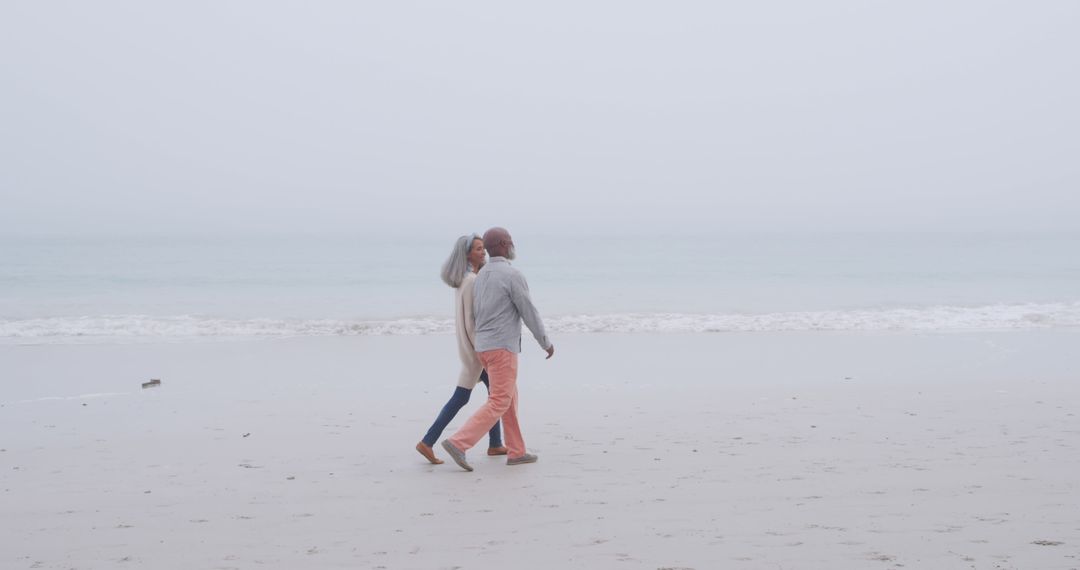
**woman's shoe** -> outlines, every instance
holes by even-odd
[[[415,447],[417,451],[427,459],[430,463],[435,464],[440,464],[445,463],[439,459],[435,456],[432,448],[421,441]]]
[[[498,456],[507,455],[508,451],[508,447],[503,446],[499,447],[489,447],[486,455],[493,456]]]

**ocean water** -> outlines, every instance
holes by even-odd
[[[1080,234],[765,234],[718,234],[650,235],[515,235],[520,267],[552,332],[698,332],[816,330],[903,330],[936,331],[1080,327]],[[452,291],[439,281],[438,271],[456,236],[296,236],[289,236],[0,238],[0,343],[118,342],[291,336],[449,333]]]

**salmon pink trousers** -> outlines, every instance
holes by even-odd
[[[487,371],[490,384],[489,396],[487,400],[448,441],[462,451],[467,451],[486,436],[495,423],[501,419],[503,424],[504,441],[508,449],[508,459],[518,458],[525,454],[526,450],[517,416],[518,395],[517,386],[518,354],[504,349],[478,352],[478,357]]]

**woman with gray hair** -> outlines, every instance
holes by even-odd
[[[473,300],[473,284],[476,274],[485,263],[486,255],[481,237],[475,233],[458,238],[450,255],[442,267],[441,276],[443,281],[455,290],[455,327],[462,367],[455,390],[424,437],[416,446],[416,450],[433,464],[440,464],[444,462],[436,457],[432,448],[448,424],[469,400],[473,389],[480,380],[488,387],[487,375],[474,350],[475,329],[472,310]],[[505,455],[508,449],[502,445],[500,422],[496,422],[489,432],[489,444],[488,455]]]

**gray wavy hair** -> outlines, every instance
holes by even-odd
[[[451,287],[456,289],[460,286],[466,275],[470,270],[470,266],[468,260],[468,254],[472,247],[474,240],[483,239],[477,234],[472,234],[460,236],[456,241],[449,257],[442,265],[441,274],[442,281]]]

